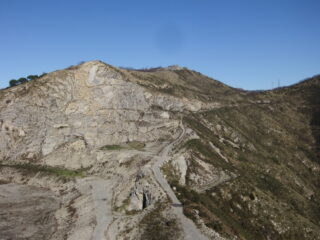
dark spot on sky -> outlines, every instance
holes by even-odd
[[[176,25],[172,24],[168,24],[160,28],[156,33],[156,37],[155,41],[157,49],[163,53],[165,54],[169,54],[171,55],[179,53],[181,51],[184,39],[183,35],[181,31]]]

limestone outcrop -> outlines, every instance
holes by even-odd
[[[98,61],[92,61],[47,74],[37,79],[0,91],[0,216],[0,239],[98,240],[147,239],[238,239],[320,239],[319,190],[319,100],[320,90],[318,76],[291,87],[262,92],[252,92],[232,88],[196,72],[178,66],[139,70],[117,68]]]

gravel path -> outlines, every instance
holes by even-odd
[[[94,179],[90,181],[90,184],[92,188],[92,196],[94,201],[95,207],[95,212],[97,224],[95,230],[94,229],[93,239],[96,240],[102,240],[106,239],[104,234],[107,228],[110,224],[112,220],[112,218],[111,201],[110,201],[112,194],[112,192],[108,186],[110,186],[110,182],[107,181],[103,179]]]
[[[160,185],[163,189],[168,195],[172,202],[172,207],[175,214],[179,219],[182,225],[184,232],[186,240],[207,240],[208,238],[203,235],[192,221],[183,214],[183,208],[181,203],[176,196],[174,192],[166,180],[163,176],[160,169],[163,164],[169,157],[169,153],[172,149],[174,145],[180,141],[183,137],[185,133],[185,128],[181,123],[182,132],[180,136],[174,141],[169,144],[162,150],[157,158],[155,163],[152,168],[155,177]]]

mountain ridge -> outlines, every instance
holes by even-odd
[[[185,216],[192,220],[192,233],[210,239],[320,239],[320,195],[318,189],[320,181],[320,140],[319,103],[320,89],[318,76],[294,85],[269,91],[247,91],[233,88],[194,71],[176,67],[159,71],[140,71],[117,68],[99,61],[91,61],[47,74],[40,78],[0,91],[0,184],[11,194],[0,196],[0,210],[10,202],[14,191],[19,196],[31,186],[34,194],[26,199],[26,205],[32,196],[42,195],[54,196],[54,207],[48,212],[42,211],[40,215],[48,220],[31,221],[29,216],[35,206],[31,206],[26,215],[16,215],[12,208],[0,223],[0,231],[8,239],[13,236],[17,239],[98,239],[102,237],[106,239],[188,239]],[[6,226],[7,218],[10,223],[18,222],[31,231],[18,232],[14,226]],[[181,205],[172,203],[172,193],[177,197]],[[43,229],[56,228],[46,234]],[[159,184],[159,179],[163,179],[167,183]],[[183,215],[174,213],[182,209]],[[49,193],[42,192],[45,187]]]

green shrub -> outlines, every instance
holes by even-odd
[[[142,151],[145,146],[145,143],[137,141],[132,141],[127,143],[119,145],[106,145],[100,148],[100,150],[112,150],[110,151],[119,150],[128,150],[133,149]]]
[[[123,147],[119,145],[106,145],[102,147],[101,146],[100,150],[119,150],[123,149]]]
[[[144,229],[142,234],[141,239],[148,240],[170,240],[179,239],[180,233],[181,232],[179,228],[179,226],[176,220],[177,219],[167,219],[162,216],[163,206],[160,205],[152,211],[145,215],[143,219],[142,219],[140,223]]]
[[[58,167],[54,167],[38,165],[29,163],[21,163],[17,164],[0,164],[0,167],[9,167],[17,169],[25,170],[29,172],[41,172],[58,176],[69,178],[80,177],[84,177],[85,175],[84,170],[71,170],[63,168]]]

